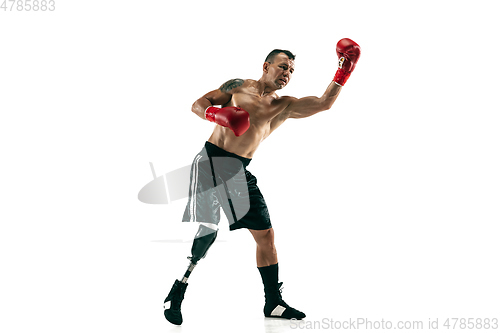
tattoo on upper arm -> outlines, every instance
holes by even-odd
[[[244,82],[244,80],[240,79],[233,79],[224,83],[219,89],[222,92],[226,93],[233,89],[238,87],[242,85]]]

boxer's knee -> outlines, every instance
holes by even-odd
[[[263,251],[271,253],[276,253],[276,250],[274,242],[274,232],[273,228],[269,228],[271,229],[261,230],[251,230],[252,234],[253,235],[258,247]]]

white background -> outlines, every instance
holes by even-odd
[[[194,226],[179,223],[187,198],[168,205],[148,205],[137,200],[138,191],[153,178],[149,164],[153,161],[158,175],[190,164],[214,127],[189,112],[192,102],[232,77],[259,79],[266,54],[274,48],[287,48],[297,55],[295,76],[281,94],[296,96],[321,95],[334,76],[337,63],[335,43],[344,36],[355,40],[363,49],[358,65],[332,109],[307,119],[288,121],[260,146],[249,168],[256,176],[269,206],[275,232],[285,301],[308,314],[307,320],[366,318],[373,321],[422,320],[426,326],[429,319],[499,317],[499,266],[500,110],[497,98],[500,54],[498,12],[494,1],[159,1],[56,1],[55,12],[0,11],[1,266],[0,305],[2,332],[211,332],[231,330],[245,332],[295,332],[288,322],[262,319],[263,291],[255,260],[255,243],[246,229],[229,233],[225,219],[217,242],[192,274],[183,307],[185,323],[179,329],[164,320],[161,305],[175,279],[181,277],[187,266]]]

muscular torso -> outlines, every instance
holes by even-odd
[[[260,96],[257,87],[257,82],[253,80],[245,80],[244,84],[236,89],[232,94],[231,100],[222,106],[234,106],[239,107],[247,111],[250,117],[250,127],[243,135],[236,137],[232,131],[228,128],[217,125],[208,141],[216,145],[225,150],[244,157],[251,158],[261,142],[284,121],[283,112],[288,104],[287,97],[278,97],[274,92],[268,95]]]

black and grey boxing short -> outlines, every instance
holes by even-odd
[[[258,230],[264,230],[272,227],[267,206],[261,192],[257,186],[257,179],[246,168],[252,160],[226,151],[207,141],[205,146],[195,158],[192,164],[190,178],[189,199],[183,217],[183,222],[201,222],[218,224],[220,220],[220,208],[222,208],[228,220],[231,230],[243,228]]]

